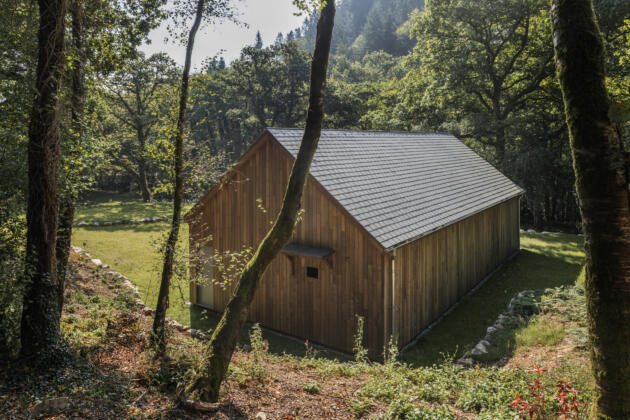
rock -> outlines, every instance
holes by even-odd
[[[67,409],[70,405],[70,401],[68,397],[60,397],[43,401],[34,406],[31,412],[31,417],[37,418],[45,414],[48,415],[55,415]]]
[[[147,217],[143,218],[138,221],[141,223],[146,223],[151,221],[151,219]]]
[[[102,268],[107,269],[111,267],[107,264],[102,264]]]
[[[83,221],[80,222],[79,223],[78,221],[77,226],[81,227],[82,226],[87,226],[88,224],[87,222]]]
[[[537,232],[533,229],[527,229],[526,232],[531,233],[535,233]]]
[[[93,222],[92,225],[95,226],[100,226],[100,223],[98,222]]]
[[[498,331],[497,327],[491,326],[487,328],[487,335],[492,335]]]
[[[101,266],[102,265],[102,261],[99,259],[90,259],[90,263],[94,264],[98,266]]]
[[[491,344],[488,340],[484,339],[479,342],[479,343],[486,347],[489,347]]]
[[[71,252],[73,252],[79,254],[83,251],[82,248],[75,246],[71,246],[70,248]]]
[[[487,347],[483,344],[480,341],[469,353],[473,356],[480,356],[484,355],[488,353]]]
[[[258,420],[266,420],[267,418],[266,414],[265,413],[261,411],[262,412],[258,412],[255,416],[255,419]]]
[[[163,219],[163,218],[156,216],[152,218],[152,221],[156,222],[164,220]]]
[[[102,225],[105,226],[109,226],[113,224],[113,222],[109,222],[110,221],[106,222],[103,222]]]

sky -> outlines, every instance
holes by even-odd
[[[205,58],[214,56],[220,53],[228,63],[238,57],[243,46],[254,44],[256,30],[260,31],[265,45],[273,44],[279,31],[285,34],[289,31],[300,26],[305,16],[298,17],[293,15],[298,9],[292,4],[292,0],[243,0],[235,2],[236,7],[239,12],[239,21],[247,24],[248,26],[239,25],[227,21],[209,26],[202,27],[197,36],[194,47],[192,64],[197,70]],[[168,35],[165,23],[149,34],[151,44],[143,45],[140,49],[148,55],[159,52],[167,52],[179,65],[183,65],[185,54],[185,47],[170,39],[167,43],[164,38]]]

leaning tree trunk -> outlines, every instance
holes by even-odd
[[[84,6],[82,1],[74,0],[71,5],[72,27],[72,40],[75,57],[71,74],[71,122],[72,131],[70,141],[77,144],[81,143],[85,136],[84,112],[86,91],[85,84],[85,41],[84,18]],[[56,250],[58,285],[58,308],[61,313],[63,306],[64,288],[70,248],[75,208],[75,197],[71,190],[61,195],[60,200]],[[74,189],[70,185],[69,190]]]
[[[594,408],[594,415],[599,418],[630,419],[630,211],[623,149],[616,125],[609,117],[610,102],[605,87],[605,59],[603,43],[590,0],[554,0],[552,9],[557,72],[563,95],[576,177],[576,185],[585,236],[586,264],[586,288],[589,331],[592,348],[591,357],[598,393]]]
[[[189,75],[193,48],[196,34],[199,28],[202,18],[205,0],[198,0],[195,19],[190,31],[187,45],[185,61],[182,77],[178,118],[175,139],[175,186],[173,206],[173,214],[171,230],[166,244],[161,282],[154,321],[152,338],[153,344],[159,352],[163,352],[165,348],[165,330],[164,325],[169,299],[169,291],[173,270],[174,257],[181,221],[181,212],[183,196],[183,144],[185,120],[189,86]]]
[[[224,378],[241,330],[246,320],[249,306],[253,299],[261,278],[269,265],[290,238],[295,226],[303,192],[313,157],[316,151],[323,120],[323,109],[327,69],[335,10],[334,0],[327,0],[318,21],[316,41],[311,70],[310,98],[305,130],[299,151],[291,173],[280,212],[273,226],[258,248],[256,252],[243,271],[233,295],[228,304],[221,319],[204,350],[204,358],[199,370],[187,385],[182,394],[183,398],[190,397],[204,401],[216,402],[219,396],[220,386]]]
[[[64,45],[66,4],[65,0],[39,0],[38,61],[35,86],[36,93],[32,110],[29,131],[28,158],[28,186],[26,256],[27,269],[21,328],[21,355],[44,357],[58,350],[59,340],[59,317],[57,291],[56,256],[55,252],[58,209],[56,185],[56,169],[59,156],[60,136],[59,111],[58,100],[65,62]]]

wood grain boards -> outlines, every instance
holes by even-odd
[[[311,246],[331,248],[336,252],[330,258],[332,265],[320,258],[296,256],[294,274],[290,258],[282,253],[277,257],[266,272],[250,308],[249,319],[276,330],[344,351],[351,351],[356,327],[356,314],[365,317],[365,343],[374,358],[382,352],[384,340],[383,281],[385,256],[379,244],[326,193],[313,178],[308,179],[302,203],[304,215],[291,240]],[[280,208],[293,161],[286,151],[272,138],[264,138],[257,151],[245,161],[216,193],[208,196],[188,218],[191,235],[191,252],[211,234],[211,246],[219,251],[236,251],[245,246],[256,247],[269,229]],[[233,289],[233,284],[225,290],[215,287],[213,309],[220,311],[224,309]],[[306,278],[306,266],[318,267],[319,279]],[[256,198],[261,198],[265,213],[257,207]],[[195,300],[197,294],[195,289],[190,297]]]
[[[514,198],[408,244],[396,250],[394,266],[394,334],[401,346],[410,341],[447,310],[488,274],[519,248],[519,198]]]

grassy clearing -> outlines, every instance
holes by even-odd
[[[97,258],[108,264],[115,270],[128,277],[138,288],[144,302],[151,307],[155,307],[159,290],[162,256],[159,251],[160,247],[165,241],[167,232],[169,227],[167,223],[152,223],[148,224],[106,226],[98,227],[83,227],[73,229],[73,244],[87,250],[93,258]],[[172,285],[170,305],[166,315],[185,324],[190,324],[190,317],[189,308],[186,304],[189,298],[189,292],[188,285],[177,281]],[[188,243],[188,226],[184,225],[180,233],[180,246]]]
[[[119,220],[136,220],[148,217],[170,217],[172,214],[172,201],[154,201],[150,203],[144,203],[137,195],[129,193],[123,194],[111,192],[99,191],[89,193],[86,201],[78,207],[75,217],[75,222],[113,222]],[[192,206],[191,202],[184,205],[184,212],[188,211]]]
[[[521,254],[507,264],[489,280],[473,295],[465,298],[452,313],[426,335],[413,347],[407,350],[402,356],[407,363],[414,365],[431,365],[448,356],[458,357],[473,346],[485,333],[486,329],[506,307],[512,297],[520,291],[528,289],[542,290],[548,288],[574,284],[583,264],[583,238],[576,235],[562,234],[542,234],[521,232]]]

